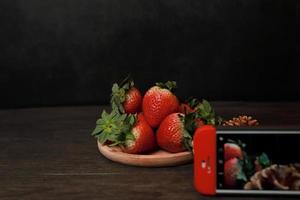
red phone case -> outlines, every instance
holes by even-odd
[[[213,126],[209,125],[205,125],[197,130],[194,136],[193,144],[194,146],[194,181],[195,187],[200,194],[211,195],[216,195],[216,130]]]

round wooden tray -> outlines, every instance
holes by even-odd
[[[113,161],[124,164],[129,165],[135,166],[150,167],[176,166],[192,162],[193,160],[193,153],[186,151],[187,152],[174,153],[170,153],[162,150],[158,150],[145,155],[135,154],[130,154],[122,152],[120,148],[118,147],[110,147],[106,145],[103,145],[98,142],[97,141],[99,150],[103,156],[104,155],[107,158]]]

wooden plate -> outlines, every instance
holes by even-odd
[[[97,141],[98,145],[99,151],[107,158],[113,161],[124,164],[129,165],[135,166],[150,167],[176,166],[192,162],[193,160],[193,154],[190,152],[170,153],[162,150],[158,150],[148,154],[144,155],[123,153],[119,147],[108,147],[107,145],[103,145],[98,142]]]

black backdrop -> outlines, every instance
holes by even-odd
[[[300,67],[299,52],[300,1],[294,0],[148,0],[0,0],[0,85],[1,93],[0,104],[1,108],[31,106],[77,104],[99,104],[108,103],[111,84],[131,73],[139,86],[143,91],[156,81],[176,80],[178,84],[177,94],[182,98],[192,95],[210,100],[279,101],[300,101],[300,82],[297,68]]]

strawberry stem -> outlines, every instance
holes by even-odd
[[[200,103],[198,99],[196,98],[191,97],[187,99],[188,106],[189,105],[191,108],[195,108],[200,105]]]
[[[124,114],[125,112],[123,105],[123,104],[126,99],[126,95],[129,90],[134,86],[134,82],[131,78],[129,74],[120,84],[114,83],[112,88],[111,99],[111,103],[112,109],[120,113]]]
[[[189,151],[192,151],[192,145],[193,135],[195,131],[196,128],[195,117],[196,116],[195,113],[189,113],[191,114],[183,115],[179,114],[179,117],[184,125],[183,136],[183,144],[185,148]]]
[[[129,74],[120,82],[119,86],[120,84],[120,87],[122,87],[126,84],[132,82],[133,82],[133,80],[130,74]]]
[[[205,124],[218,125],[222,123],[222,118],[220,116],[216,116],[215,112],[210,104],[207,100],[203,99],[203,100],[200,106],[199,105],[196,111],[198,115],[197,117],[203,119],[205,123]]]
[[[165,83],[160,82],[156,83],[156,87],[157,86],[161,88],[167,89],[171,91],[177,87],[176,84],[176,82],[174,81],[168,81]]]
[[[91,135],[95,137],[101,144],[105,144],[108,141],[110,141],[112,146],[124,144],[126,140],[130,138],[135,139],[131,137],[133,136],[131,132],[132,127],[135,125],[136,121],[136,115],[126,114],[121,114],[117,112],[114,110],[109,114],[104,110],[102,113],[101,118],[96,121],[96,126],[94,130]]]

